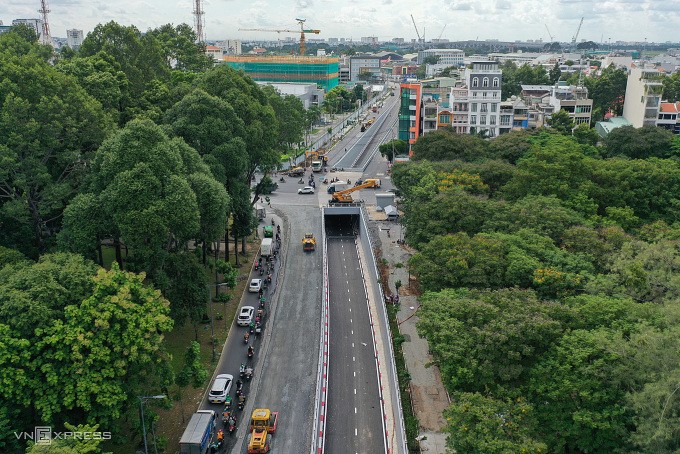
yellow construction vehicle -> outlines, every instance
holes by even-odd
[[[308,252],[314,251],[316,246],[316,240],[313,234],[311,233],[306,233],[302,239],[303,251]]]
[[[287,172],[287,175],[291,177],[298,177],[304,175],[305,170],[301,167],[294,167]]]
[[[276,431],[278,420],[278,412],[272,412],[268,409],[258,408],[253,410],[250,423],[250,429],[251,433],[247,450],[247,454],[264,454],[269,452],[270,448],[270,435]]]
[[[326,156],[326,150],[322,148],[318,149],[320,150],[314,151],[305,151],[306,162],[309,167],[313,161],[321,161],[325,166],[328,160],[328,156]]]
[[[350,194],[361,189],[366,188],[380,188],[381,183],[379,179],[367,179],[361,184],[355,186],[351,188],[336,192],[332,194],[331,203],[353,203],[354,201]]]

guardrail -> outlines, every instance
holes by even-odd
[[[321,301],[322,310],[321,319],[321,326],[319,350],[319,357],[317,373],[317,385],[312,436],[312,443],[310,454],[320,454],[324,452],[325,444],[325,423],[327,407],[328,393],[328,372],[329,322],[328,317],[329,309],[327,246],[325,232],[325,217],[323,207],[321,211],[322,219],[322,227],[321,240],[323,256],[323,281]]]
[[[375,259],[373,245],[370,237],[367,223],[368,215],[364,207],[361,207],[361,214],[360,233],[359,237],[366,253],[367,261],[367,270],[377,285],[373,286],[375,299],[381,326],[382,340],[385,349],[389,349],[389,354],[385,355],[386,367],[388,371],[391,384],[390,388],[392,405],[396,407],[393,415],[396,427],[394,433],[396,440],[394,447],[394,452],[406,454],[408,451],[405,436],[405,423],[403,417],[403,412],[393,348],[392,339],[388,318],[384,302],[384,295],[380,281],[380,277]]]

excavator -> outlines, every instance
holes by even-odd
[[[363,183],[353,187],[340,191],[336,192],[332,194],[331,203],[353,203],[354,201],[350,194],[361,189],[366,188],[380,188],[380,179],[366,179]]]
[[[276,431],[278,420],[278,412],[272,412],[268,409],[257,408],[253,410],[250,423],[251,434],[248,445],[247,454],[265,454],[269,452],[271,448],[270,443],[270,435]]]

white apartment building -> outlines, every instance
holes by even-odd
[[[362,80],[358,77],[362,74],[369,74],[375,77],[380,77],[380,73],[381,61],[380,57],[364,55],[364,56],[359,55],[350,57],[349,62],[349,71],[350,81],[355,82]]]
[[[229,39],[217,43],[217,46],[221,48],[224,54],[229,55],[241,55],[242,53],[241,40]]]
[[[76,50],[82,45],[83,39],[83,30],[71,29],[67,31],[67,45],[72,49]]]
[[[630,69],[627,82],[624,104],[623,117],[633,126],[637,128],[644,126],[654,126],[657,121],[663,88],[662,81],[664,75],[655,69],[647,69],[634,67]]]
[[[558,112],[561,110],[565,110],[573,120],[575,126],[582,124],[590,125],[592,113],[593,100],[588,98],[588,89],[584,87],[562,85],[558,84],[551,88],[551,94],[547,104],[553,107],[553,112]]]
[[[418,52],[417,64],[423,64],[426,57],[435,56],[439,57],[438,64],[447,66],[464,66],[464,51],[457,49],[426,49]]]
[[[495,137],[499,135],[502,72],[499,68],[498,62],[486,61],[472,62],[472,69],[466,69],[465,73],[465,77],[468,89],[468,95],[470,111],[469,118],[469,132],[473,134],[482,131],[486,131],[489,137]]]
[[[40,37],[42,33],[42,26],[43,22],[42,19],[14,19],[12,22],[12,26],[18,25],[20,24],[24,24],[34,29],[38,37]]]
[[[371,45],[376,45],[379,43],[378,39],[379,38],[374,36],[370,36],[368,37],[361,37],[360,41],[362,42],[360,43]]]

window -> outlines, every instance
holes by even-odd
[[[485,125],[486,125],[486,118],[488,118],[484,115],[482,116],[480,116],[480,124]]]
[[[498,88],[499,86],[499,78],[495,77],[494,79],[493,77],[493,87]]]
[[[476,98],[478,94],[478,92],[474,91],[473,94],[473,98]]]
[[[481,106],[480,112],[484,112],[484,113],[488,112],[487,107],[487,103],[482,103]]]
[[[493,98],[497,98],[498,93],[497,92],[493,92],[492,95]]]
[[[472,80],[472,87],[478,87],[479,83],[479,79],[476,77],[475,76]]]
[[[446,114],[441,114],[440,117],[440,124],[450,124],[451,122],[450,115]]]
[[[491,106],[491,112],[493,113],[497,112],[498,104],[494,103],[492,103]]]
[[[477,112],[477,103],[471,103],[471,112]]]
[[[482,87],[488,87],[489,85],[489,79],[488,77],[484,77],[482,83]]]
[[[476,124],[477,122],[477,116],[475,115],[471,115],[470,118],[470,124]]]
[[[496,116],[490,116],[489,121],[490,119],[490,125],[496,125]]]
[[[487,96],[487,92],[483,92],[482,95],[483,98],[486,98]]]

